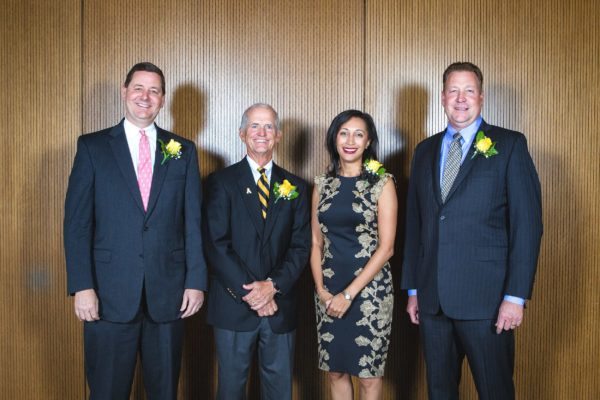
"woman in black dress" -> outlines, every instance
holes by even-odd
[[[393,255],[397,215],[397,202],[394,180],[376,159],[377,134],[371,115],[355,110],[347,110],[336,116],[328,130],[326,142],[331,161],[328,172],[315,178],[311,219],[313,243],[310,263],[314,281],[319,351],[319,368],[328,373],[333,399],[353,399],[352,375],[359,378],[361,399],[380,399],[382,395],[382,379],[391,335],[393,300],[392,277],[388,260]]]

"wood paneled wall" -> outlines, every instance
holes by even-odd
[[[62,244],[62,221],[65,185],[75,151],[75,141],[81,130],[80,41],[81,37],[80,0],[37,1],[10,0],[2,2],[0,22],[2,37],[0,85],[4,94],[0,98],[0,110],[2,149],[0,159],[1,178],[0,221],[1,248],[0,257],[0,399],[80,399],[85,388],[83,369],[81,333],[74,322],[71,302],[67,299]]]
[[[324,135],[329,122],[340,111],[354,106],[374,115],[380,135],[380,156],[398,179],[399,200],[403,208],[411,152],[420,140],[444,128],[445,118],[440,104],[441,74],[448,63],[458,60],[472,60],[482,68],[485,78],[484,119],[525,133],[542,182],[545,230],[534,296],[528,307],[524,326],[517,333],[516,385],[519,399],[600,399],[597,377],[600,373],[599,270],[600,213],[596,200],[600,195],[600,164],[598,160],[600,113],[600,68],[600,8],[594,0],[459,1],[333,0],[224,0],[218,1],[98,0],[6,0],[0,9],[2,99],[0,104],[5,150],[0,160],[1,180],[0,357],[0,399],[80,399],[85,397],[81,327],[73,315],[71,299],[66,297],[62,234],[63,201],[77,135],[115,124],[123,115],[118,89],[129,66],[145,59],[160,65],[167,78],[167,103],[157,123],[197,142],[203,176],[238,160],[245,153],[236,133],[241,113],[249,104],[260,101],[274,104],[281,116],[285,136],[276,155],[277,162],[309,180],[325,167]],[[409,325],[404,312],[405,296],[397,291],[396,318],[385,384],[385,399],[426,399],[426,385],[417,329]],[[212,336],[201,315],[188,320],[180,399],[214,398],[216,375]],[[301,278],[302,299],[296,353],[295,399],[329,399],[326,377],[317,370],[315,326],[309,273]],[[465,366],[463,399],[477,398],[472,381]],[[132,399],[144,399],[141,377],[136,378]],[[392,263],[399,279],[401,254]],[[403,234],[400,225],[397,240],[401,249]]]

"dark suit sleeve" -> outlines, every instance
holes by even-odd
[[[191,156],[188,162],[185,190],[185,229],[186,273],[185,288],[190,289],[207,290],[208,286],[207,279],[207,268],[203,253],[202,241],[201,208],[201,180],[199,171],[197,153],[195,147],[191,147]]]
[[[207,258],[212,267],[211,271],[215,274],[220,283],[226,288],[235,291],[238,302],[248,292],[243,290],[242,285],[256,280],[247,273],[248,269],[244,262],[234,250],[232,244],[231,221],[231,200],[227,191],[216,175],[210,175],[207,182],[207,191],[209,195],[205,198],[204,215],[204,247]]]
[[[65,203],[64,232],[64,240],[67,274],[67,289],[69,294],[95,287],[92,268],[92,255],[94,220],[94,170],[89,151],[82,137],[78,137],[77,150],[69,181]]]
[[[421,226],[419,203],[417,193],[417,160],[419,156],[419,146],[415,150],[412,162],[407,195],[405,226],[405,236],[403,266],[401,280],[401,289],[417,289],[416,270],[420,254]]]
[[[536,170],[527,148],[526,138],[520,134],[514,145],[507,168],[507,190],[509,214],[509,249],[508,270],[505,291],[508,295],[529,299],[531,295],[537,264],[542,233],[542,212],[540,184]]]
[[[311,242],[310,222],[308,199],[308,193],[307,185],[303,184],[299,189],[299,196],[294,200],[295,204],[294,219],[290,243],[282,263],[274,268],[269,277],[276,282],[278,290],[284,295],[291,290],[308,262],[310,252]]]

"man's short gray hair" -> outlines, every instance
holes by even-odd
[[[257,108],[264,108],[272,111],[275,117],[275,127],[277,131],[280,131],[280,123],[277,111],[270,105],[265,103],[255,103],[246,109],[243,114],[242,117],[239,129],[243,130],[247,127],[248,123],[248,114],[253,110]]]

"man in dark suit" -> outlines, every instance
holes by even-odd
[[[293,357],[296,323],[296,282],[308,260],[310,249],[310,235],[307,185],[300,178],[272,163],[273,152],[282,135],[276,110],[265,104],[255,104],[244,112],[238,136],[246,145],[247,156],[239,162],[208,177],[204,222],[206,255],[211,268],[211,288],[209,292],[207,321],[214,327],[217,354],[219,365],[218,399],[227,400],[244,399],[246,382],[254,351],[257,346],[262,399],[290,399],[292,390]],[[297,187],[293,191],[287,183]]]
[[[80,136],[66,196],[64,230],[68,292],[74,295],[75,314],[84,324],[85,367],[91,399],[129,399],[138,350],[142,361],[144,383],[148,399],[175,399],[181,360],[183,332],[183,319],[196,313],[202,305],[207,284],[206,267],[202,250],[201,227],[201,187],[195,144],[158,127],[153,123],[165,101],[165,84],[162,70],[150,63],[138,63],[129,71],[121,91],[125,107],[125,118],[116,126],[94,133]]]
[[[535,275],[542,231],[540,183],[524,137],[521,133],[486,124],[480,116],[483,99],[483,76],[478,67],[470,63],[454,63],[447,68],[443,76],[442,104],[449,122],[446,130],[421,142],[416,148],[412,163],[407,202],[407,215],[402,287],[410,290],[407,310],[413,323],[419,324],[426,362],[429,399],[457,399],[462,361],[466,355],[481,399],[513,399],[514,329],[521,324],[525,300],[530,298]]]

